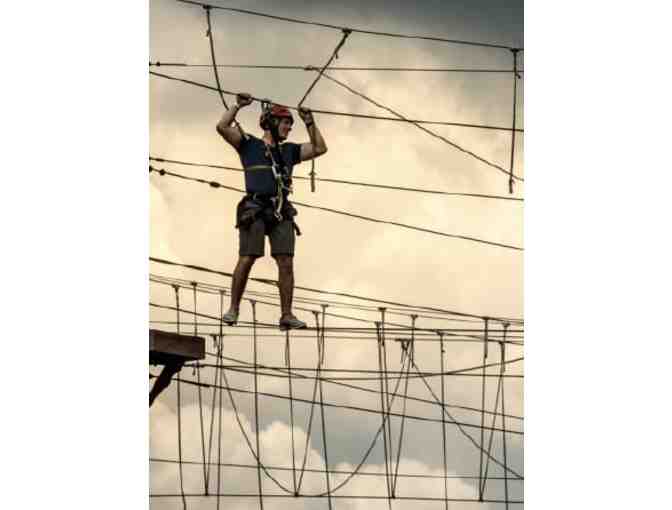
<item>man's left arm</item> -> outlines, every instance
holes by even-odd
[[[304,161],[316,158],[326,153],[328,149],[325,141],[315,122],[311,111],[306,108],[299,108],[299,115],[304,122],[311,142],[300,144],[300,161]]]

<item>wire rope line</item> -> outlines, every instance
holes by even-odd
[[[443,333],[452,339],[456,338],[463,339],[471,339],[475,341],[483,341],[478,335],[465,334],[468,330],[459,330],[451,328],[442,328]],[[368,319],[339,314],[328,314],[332,317],[359,322],[364,322],[369,323]],[[365,329],[351,327],[331,329],[345,333],[350,333],[355,332],[368,331]],[[395,331],[407,334],[410,330],[402,324],[394,322],[389,324],[400,327]],[[250,328],[251,324],[240,320],[236,328]],[[431,329],[419,329],[423,334],[434,333],[438,330],[435,328]],[[280,308],[281,305],[277,303],[262,301],[257,302]],[[313,310],[297,306],[296,307],[297,310],[312,312]],[[166,308],[165,306],[156,304],[150,302],[150,305],[159,308]],[[264,324],[263,327],[268,328],[274,328],[274,326],[269,324]],[[422,341],[428,341],[428,338],[423,338]],[[212,319],[213,317],[201,315]],[[310,328],[306,328],[307,332]],[[195,312],[188,312],[193,314]]]
[[[219,77],[218,68],[216,61],[214,45],[214,38],[212,32],[210,6],[203,6],[206,12],[207,26],[207,36],[209,40],[209,44],[213,71],[217,86],[217,90],[224,108],[229,111],[229,108],[223,94]],[[233,121],[242,138],[248,138],[237,120]]]
[[[183,509],[187,510],[187,505],[185,497],[183,481],[182,456],[182,434],[181,411],[181,388],[180,379],[178,376],[176,388],[177,408],[177,429],[178,451],[178,458],[180,463],[178,468],[180,491],[182,498]],[[175,306],[177,325],[176,327],[178,335],[180,332],[180,313],[179,290],[179,286],[174,286],[176,304],[176,308]]]
[[[319,373],[318,369],[321,363],[320,352],[320,336],[318,312],[314,311],[316,323],[317,345],[318,358],[316,370],[316,375],[314,382],[311,400],[311,404],[306,435],[306,439],[304,447],[304,454],[300,471],[299,479],[297,488],[297,492],[300,492],[301,487],[306,470],[307,458],[310,445],[316,400],[319,377]]]
[[[233,389],[230,385],[226,373],[226,368],[222,364],[221,369],[221,375],[224,379],[225,386],[219,388],[226,389],[229,396],[229,398],[234,414],[236,420],[250,452],[257,463],[257,465],[274,484],[283,491],[293,495],[292,491],[281,484],[269,471],[257,455],[246,432],[245,431],[240,418],[241,417],[231,391],[253,393],[245,390]],[[369,450],[359,467],[364,463],[379,434],[374,437],[373,442]],[[179,381],[194,385],[199,383],[193,381],[178,379]],[[254,391],[255,399],[265,394],[258,392],[258,388]],[[352,476],[346,479],[347,481],[353,477],[358,470],[354,471]],[[258,421],[255,419],[255,426],[258,426]],[[207,386],[204,382],[200,384]],[[338,487],[342,487],[344,483]],[[401,381],[401,376],[398,380]],[[257,433],[257,438],[259,437]]]
[[[212,416],[214,416],[214,405],[215,397],[218,393],[219,397],[218,402],[218,432],[217,477],[217,491],[216,510],[219,510],[220,506],[221,480],[221,454],[222,422],[222,386],[224,385],[223,374],[223,360],[222,360],[224,337],[223,331],[224,295],[223,291],[219,292],[219,332],[218,341],[216,345],[217,353],[217,366],[215,370],[215,380],[221,388],[213,387],[213,407]],[[228,387],[228,381],[226,383]]]
[[[328,304],[333,308],[338,308],[372,312],[378,310],[376,306],[351,303],[340,301],[294,296],[294,301],[314,305]],[[150,273],[150,282],[167,285],[177,284],[182,288],[188,288],[193,280],[189,280]],[[228,291],[229,287],[198,281],[199,291],[204,294],[216,295],[221,291]],[[481,322],[481,320],[473,319],[468,320],[449,318],[442,316],[415,313],[418,318],[472,323]],[[407,309],[388,307],[388,314],[408,317],[418,311],[412,308]],[[246,290],[246,294],[261,297],[276,299],[275,305],[279,304],[277,292],[269,292]],[[452,332],[468,332],[481,331],[481,329],[451,328]],[[425,332],[423,328],[418,328],[416,336],[431,333]],[[217,326],[220,322],[212,323],[202,322],[202,326]],[[512,333],[522,333],[522,330],[513,330]],[[183,324],[190,325],[189,321]],[[294,337],[301,337],[301,334]],[[435,331],[431,331],[432,336]],[[479,341],[483,340],[479,336]],[[162,321],[167,323],[170,321]]]
[[[485,491],[488,479],[489,461],[490,459],[488,458],[485,465],[482,482],[480,482],[479,489],[479,494],[481,494],[481,499],[485,493]],[[501,390],[503,382],[503,377],[500,376],[498,379],[494,407],[495,413],[497,412],[499,404]],[[488,445],[488,454],[492,451],[492,447],[494,435],[494,431],[490,431],[490,435]],[[494,414],[492,422],[492,427],[496,425],[497,414]],[[504,374],[503,373],[503,367],[500,368],[500,375]]]
[[[364,465],[377,441],[381,431],[385,429],[385,423],[389,417],[379,426],[362,459],[353,471],[342,481],[328,492],[323,492],[315,495],[301,494],[304,497],[323,497],[334,493],[344,487],[353,477],[357,475],[362,466]],[[292,491],[285,487],[272,476],[266,466],[257,460],[265,474],[270,477],[281,490],[288,494],[293,494]],[[399,387],[402,379],[401,374],[396,380],[395,387],[389,404],[392,405],[397,396]],[[233,401],[231,393],[232,389],[226,381],[227,386],[226,388],[233,404]],[[238,416],[237,408],[233,407],[242,432],[242,425]],[[183,380],[181,381],[192,385],[197,384],[195,381]],[[251,449],[251,445],[246,435],[243,430],[243,433],[250,448]],[[247,390],[234,390],[246,393],[252,393]],[[259,392],[258,394],[266,396],[267,394]],[[255,458],[257,459],[253,449],[251,450]],[[334,406],[329,404],[323,404],[326,406]],[[225,369],[223,368],[222,373],[225,374]],[[298,401],[301,399],[294,399]]]
[[[328,499],[328,504],[329,510],[332,510],[332,495],[331,482],[329,474],[328,445],[325,416],[323,386],[321,377],[321,370],[325,357],[324,339],[325,333],[326,309],[326,305],[322,305],[322,330],[317,324],[319,342],[318,340],[318,360],[316,378],[319,382],[319,398],[323,449],[324,455],[325,477]]]
[[[346,41],[352,30],[344,28],[342,31],[343,34],[341,39],[328,60],[320,69],[316,69],[318,72],[318,74],[309,87],[305,93],[302,98],[298,103],[298,107],[301,107],[317,83],[324,74],[325,70],[329,67],[333,60],[338,58],[338,53]]]
[[[463,151],[492,166],[493,164],[466,150],[430,131],[422,128],[421,124],[432,124],[435,122],[427,121],[418,121],[409,119],[388,107],[381,104],[333,77],[323,73],[323,76],[355,95],[380,108],[395,116],[399,120],[406,122],[422,129],[429,134],[445,141],[451,145]],[[524,132],[523,128],[496,126],[479,124],[441,121],[440,125],[483,129],[503,131],[513,131]]]
[[[295,286],[295,289],[329,295],[357,299],[382,304],[410,308],[412,306],[403,303],[357,295],[349,293],[334,291],[317,289],[303,286]],[[232,273],[229,273],[193,264],[186,264],[156,257],[149,256],[149,261],[165,265],[176,266],[228,277],[232,278]],[[414,309],[447,314],[462,317],[476,318],[482,320],[483,316],[479,315],[427,306],[415,306]],[[274,280],[251,277],[250,280],[272,286],[277,289],[277,281]],[[490,316],[489,319],[501,322],[522,323],[523,319],[515,319],[500,317],[494,317]]]
[[[293,480],[294,494],[298,495],[297,483],[296,464],[295,442],[294,425],[294,401],[295,401],[293,392],[292,377],[291,354],[289,330],[285,332],[286,336],[285,351],[286,358],[285,362],[287,367],[289,399],[290,425],[291,447],[292,469],[292,476]]]
[[[203,476],[204,490],[207,495],[208,492],[208,474],[205,463],[206,456],[205,449],[204,420],[203,415],[202,390],[200,386],[197,389],[199,412],[199,417],[201,440],[202,455],[204,464],[203,465]],[[196,313],[197,307],[197,282],[191,282],[191,286],[193,287],[193,296],[194,310]],[[193,369],[197,376],[197,382],[201,382],[199,361],[197,360],[193,366]],[[195,312],[194,317],[194,337],[198,337],[198,316]]]
[[[324,381],[333,385],[369,393],[378,393],[378,391],[368,388],[346,383],[340,382],[331,378],[326,378],[322,377],[321,379],[308,377],[301,374],[294,374],[295,377]],[[464,406],[447,404],[443,403],[440,407],[445,407],[469,411],[480,414],[481,410],[476,408]],[[437,405],[435,401],[411,396],[407,396],[408,400],[415,401],[427,404]],[[523,421],[524,417],[507,414],[506,417],[510,419],[515,419]],[[493,415],[498,415],[498,413],[494,413],[486,410],[484,414]],[[439,375],[445,379],[445,375],[449,372],[445,372]],[[313,403],[315,397],[309,402]],[[223,359],[232,359],[224,357]],[[272,394],[267,394],[268,396],[272,396]],[[442,336],[442,333],[437,333]]]
[[[390,500],[386,496],[364,495],[332,495],[332,498],[339,499],[381,500],[385,499]],[[401,501],[433,501],[442,502],[443,498],[424,496],[400,496],[394,499]],[[256,498],[260,495],[256,493],[224,493],[219,495],[223,497],[242,498],[247,497],[252,498]],[[150,494],[149,498],[172,498],[179,497],[179,494],[159,493],[161,494]],[[478,499],[456,498],[451,498],[449,502],[476,503],[480,503]],[[293,495],[281,494],[264,494],[263,496],[267,498],[285,498],[294,497]],[[506,504],[505,500],[484,500],[483,503]],[[203,494],[193,493],[185,494],[186,497],[201,498],[206,496]],[[311,498],[323,498],[323,495],[302,495],[302,497]],[[523,504],[523,500],[512,500],[508,503],[515,504]]]
[[[347,180],[315,177],[316,182],[324,182],[357,186],[395,191],[414,192],[435,195],[474,198],[491,199],[524,202],[523,198],[498,195],[475,193],[449,192],[438,190],[379,184]],[[245,169],[212,164],[188,162],[157,157],[150,156],[148,160],[153,161],[188,166],[218,169],[242,173]],[[293,175],[292,179],[305,180],[309,181],[312,178],[305,176]]]
[[[433,475],[414,473],[399,473],[399,478],[436,479],[443,479],[443,475]],[[256,469],[256,464],[222,463],[221,467],[229,467],[245,469]],[[163,458],[150,457],[148,462],[177,464],[179,460]],[[448,475],[447,478],[452,479],[478,480],[478,476],[462,475]],[[385,476],[384,473],[365,471],[360,471],[356,476],[363,476],[380,477]],[[267,466],[268,470],[287,471],[291,471],[291,467],[273,466]],[[332,469],[328,473],[337,474],[351,474],[351,471]],[[306,472],[324,474],[326,470],[306,468]],[[200,461],[183,460],[183,464],[188,465],[201,465]],[[491,476],[489,480],[499,480],[503,481],[504,477]],[[524,480],[516,479],[511,480],[521,482]],[[218,464],[213,461],[212,465]]]
[[[445,509],[448,510],[448,497],[447,472],[446,423],[444,411],[446,406],[445,401],[445,377],[441,376],[441,411],[442,433],[443,472],[444,490]],[[442,373],[445,371],[444,362],[444,353],[443,335],[440,331],[438,334],[440,339],[439,350],[440,348],[440,369]]]
[[[385,106],[357,91],[340,81],[324,73],[324,77],[344,88],[353,94],[382,109],[394,115],[399,119],[409,123],[431,136],[444,142],[454,148],[505,174],[519,181],[524,181],[521,177],[514,175],[504,168],[478,155],[471,151],[466,149],[452,141],[426,128],[420,124],[409,119],[392,109]],[[458,125],[462,127],[478,127],[488,129],[496,129],[503,130],[506,128],[501,128],[489,126],[480,126],[472,124],[459,124],[455,123],[452,125]]]
[[[254,374],[254,396],[255,430],[257,470],[257,474],[259,493],[259,499],[260,509],[263,510],[263,492],[261,474],[261,453],[260,442],[259,419],[259,403],[258,380],[258,373],[257,369],[258,365],[258,348],[256,332],[256,302],[253,300],[249,300],[252,308],[253,323],[255,326],[253,330],[253,361],[255,369]]]
[[[517,90],[517,82],[518,78],[517,67],[517,58],[518,50],[512,50],[513,58],[513,110],[512,119],[511,142],[510,164],[509,177],[509,193],[513,195],[514,176],[513,172],[514,162],[516,131]]]
[[[390,484],[390,476],[388,448],[388,434],[387,429],[385,426],[386,421],[389,421],[389,414],[386,413],[386,406],[387,404],[385,396],[386,395],[382,376],[380,379],[380,398],[381,404],[380,408],[381,412],[381,426],[383,426],[383,433],[384,459],[386,483],[386,490],[389,498],[393,497],[392,496]],[[380,322],[375,322],[376,326],[378,341],[377,349],[379,370],[381,374],[384,370],[383,362],[382,345],[384,341],[380,331]]]
[[[483,486],[482,482],[483,470],[483,455],[484,435],[485,413],[485,401],[486,379],[486,362],[488,355],[488,327],[489,323],[488,318],[484,318],[484,327],[482,375],[482,380],[481,419],[480,442],[479,463],[479,475],[481,478],[479,481],[479,500],[483,500]]]
[[[451,423],[456,425],[459,431],[477,448],[483,453],[482,447],[461,427],[463,426],[456,421],[444,406],[443,411],[449,418]],[[494,457],[487,455],[493,462],[520,479],[524,477],[512,469],[504,465]],[[421,377],[421,379],[434,399],[438,402],[438,398],[424,377]],[[415,370],[419,372],[418,366],[413,363]]]
[[[423,329],[424,332],[430,332],[435,333],[441,330],[446,336],[456,337],[461,343],[467,340],[471,341],[475,335],[467,335],[466,340],[464,335],[456,333],[450,333],[450,331],[459,331],[452,328],[435,328],[431,329]],[[345,334],[370,332],[372,329],[355,327],[329,327],[329,331]],[[253,328],[252,322],[239,321],[237,325],[231,328],[240,330]],[[277,329],[277,324],[267,323],[258,323],[258,329],[274,330]],[[156,308],[170,310],[175,310],[175,308],[167,305],[161,305],[150,301],[149,305]],[[329,315],[364,322],[366,319],[355,318],[333,314]],[[399,333],[408,334],[408,328],[396,328],[392,331]],[[335,371],[358,372],[371,372],[360,370],[337,370]],[[211,315],[199,313],[200,316],[205,318],[214,319]],[[510,341],[506,341],[506,343],[522,346],[523,344]],[[339,335],[337,339],[348,339],[351,337]],[[436,341],[426,337],[418,340],[427,341]],[[277,335],[264,335],[270,338],[277,337]],[[304,328],[303,330],[307,332],[314,328]],[[487,340],[490,342],[501,341],[499,340]],[[195,312],[189,311],[188,313],[192,314]],[[277,306],[275,303],[270,304]]]
[[[403,443],[405,421],[408,397],[408,388],[410,368],[410,360],[407,364],[405,379],[405,385],[404,389],[402,414],[397,451],[396,467],[395,468],[393,480],[392,493],[393,497],[395,496],[398,477],[398,473]],[[411,338],[407,340],[402,340],[402,360],[404,356],[410,359],[412,359],[414,352],[414,336],[416,315],[411,316],[412,325]]]
[[[322,211],[353,218],[378,224],[383,224],[444,237],[464,240],[481,244],[519,251],[525,251],[522,247],[486,240],[479,238],[458,234],[453,234],[392,221],[378,219],[349,212],[301,202],[293,201],[292,203],[299,206]],[[155,169],[150,164],[150,173],[155,172],[162,176],[166,175],[176,178],[208,185],[214,188],[220,188],[245,194],[245,190],[222,184],[216,181],[208,181],[203,179],[191,177],[167,171],[163,169]]]
[[[380,308],[369,305],[364,305],[295,296],[294,301],[315,305],[327,304],[335,308],[350,309],[373,312]],[[445,320],[459,322],[481,322],[481,320],[471,320],[457,319],[417,313],[416,309],[410,308],[406,310],[398,308],[386,308],[389,314],[410,318],[413,314],[419,318],[424,318],[434,320]],[[187,281],[177,278],[163,277],[150,273],[150,282],[168,285],[177,285],[183,288],[189,288],[183,283]],[[247,291],[245,294],[274,299],[275,302],[259,301],[257,302],[276,307],[280,306],[277,293],[254,291]],[[455,337],[454,333],[469,333],[482,331],[481,329],[467,328],[441,328],[446,335]],[[216,285],[199,283],[203,288],[202,293],[214,295],[222,290],[226,291],[229,288]],[[337,318],[369,323],[370,319],[330,313],[329,316]],[[436,328],[415,328],[416,335],[434,335]],[[397,332],[402,331],[409,332],[411,328],[403,324],[390,322],[388,323],[398,327]],[[339,329],[354,333],[362,330],[362,328],[350,327]],[[482,337],[477,335],[463,335],[463,336],[483,342]],[[314,310],[307,308],[298,308],[312,313]],[[522,333],[523,329],[516,329],[512,333]],[[218,325],[218,323],[203,323],[203,325]],[[335,331],[340,328],[329,328]],[[166,324],[170,321],[162,321]],[[522,338],[514,336],[513,338]]]
[[[299,24],[316,26],[338,30],[347,30],[356,33],[406,39],[411,39],[424,40],[479,47],[498,49],[510,49],[510,46],[488,43],[444,38],[432,36],[403,34],[365,29],[351,28],[319,22],[281,16],[250,10],[230,7],[226,7],[189,0],[176,0],[177,2],[202,6],[210,6],[211,8],[277,20]]]
[[[327,110],[311,108],[311,111],[318,114],[362,119],[421,124],[426,125],[452,126],[457,127],[491,129],[509,132],[512,131],[510,127],[495,126],[479,124],[471,124],[442,121],[438,121],[411,119],[401,119],[398,117],[392,117]],[[219,92],[220,90],[207,84],[162,73],[150,70],[149,75],[183,83],[215,92]],[[224,95],[235,96],[239,93],[222,89],[221,90]],[[254,96],[249,97],[254,101],[261,102],[270,100]],[[285,106],[290,110],[298,111],[298,108],[290,106]]]
[[[509,74],[514,72],[510,69],[488,69],[466,68],[448,68],[434,67],[430,68],[414,67],[365,67],[343,66],[330,66],[329,69],[333,71],[365,71],[398,72],[432,72],[481,73]],[[312,65],[269,65],[247,64],[217,64],[217,68],[247,69],[288,70],[300,70],[308,72],[314,71],[316,66]],[[200,64],[196,63],[149,61],[149,67],[174,67],[193,68],[197,69],[202,68],[211,68],[213,64]],[[517,73],[522,73],[525,71],[518,68]]]

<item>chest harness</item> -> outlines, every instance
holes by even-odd
[[[274,215],[278,222],[283,220],[282,210],[287,196],[293,192],[292,185],[292,181],[286,166],[280,145],[279,134],[278,128],[279,124],[278,119],[272,116],[272,107],[270,101],[264,99],[261,103],[262,115],[268,124],[269,129],[274,145],[277,149],[277,161],[271,146],[264,141],[266,157],[270,160],[273,177],[276,185],[276,195],[270,199],[273,205]]]

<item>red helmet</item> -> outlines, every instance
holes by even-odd
[[[260,116],[260,127],[265,130],[270,128],[267,122],[268,117],[274,117],[279,119],[284,118],[288,118],[293,125],[294,120],[292,115],[290,111],[287,107],[281,105],[273,104],[270,110],[270,112],[264,113]]]

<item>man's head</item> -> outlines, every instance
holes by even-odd
[[[292,128],[293,122],[293,117],[289,109],[281,105],[273,104],[268,112],[262,114],[260,118],[260,127],[265,131],[269,131],[270,133],[271,128],[276,127],[279,141],[283,141],[287,139]]]

